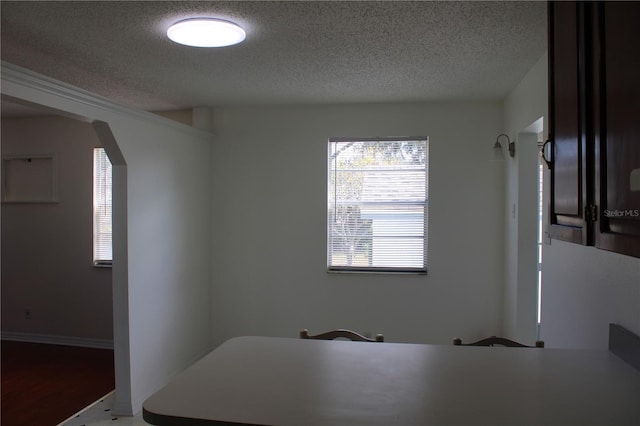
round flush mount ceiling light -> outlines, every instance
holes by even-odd
[[[171,26],[167,31],[168,38],[177,43],[190,46],[199,47],[221,47],[233,45],[241,42],[245,39],[246,35],[245,31],[237,25],[231,22],[215,18],[190,18],[178,22]]]

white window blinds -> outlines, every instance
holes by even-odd
[[[328,153],[328,269],[336,271],[426,272],[427,266],[428,145],[427,137],[407,138],[349,139],[330,139]]]
[[[99,266],[111,265],[112,261],[112,165],[106,153],[103,148],[94,148],[94,170],[93,193],[93,215],[94,219],[93,230],[93,255],[94,265]]]

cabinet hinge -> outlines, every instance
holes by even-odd
[[[597,206],[595,205],[589,205],[585,207],[585,220],[588,222],[593,222],[597,221]]]

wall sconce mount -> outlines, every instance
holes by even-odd
[[[499,140],[501,137],[505,137],[507,140],[507,146],[509,153],[510,157],[515,157],[515,141],[511,141],[508,135],[506,134],[500,134],[497,138],[495,143],[493,147],[494,151],[494,156],[497,155],[501,157],[502,157],[502,146]]]

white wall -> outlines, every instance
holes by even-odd
[[[214,231],[213,282],[213,337],[217,344],[233,336],[246,335],[296,336],[300,328],[308,328],[312,333],[342,327],[385,335],[385,340],[393,342],[424,342],[450,344],[455,336],[470,339],[500,333],[502,328],[503,165],[490,162],[492,142],[502,129],[502,106],[500,102],[452,103],[331,106],[322,107],[226,108],[214,110],[216,139],[213,158]],[[327,142],[330,137],[404,136],[426,135],[430,138],[429,253],[428,275],[330,274],[326,272]]]
[[[120,120],[113,116],[108,122],[126,162],[127,226],[127,255],[128,307],[132,398],[134,411],[138,410],[146,397],[167,383],[171,377],[210,350],[210,286],[211,224],[210,164],[211,140],[172,126],[154,125],[127,117]]]
[[[516,154],[513,159],[505,152],[505,179],[507,183],[505,206],[505,247],[504,330],[507,337],[530,344],[536,340],[537,308],[537,226],[538,208],[537,201],[538,181],[537,168],[539,155],[537,145],[537,133],[545,130],[540,126],[546,126],[547,106],[547,56],[545,53],[521,81],[507,96],[504,103],[504,115],[505,129],[510,138],[516,142]]]
[[[599,349],[606,350],[608,346],[608,323],[617,323],[640,335],[640,259],[552,239],[550,244],[543,244],[542,286],[542,319],[540,336],[548,347]],[[546,118],[547,86],[546,54],[505,101],[505,123],[510,132],[519,132],[544,112]],[[507,274],[506,286],[505,329],[517,330],[518,325],[517,310],[522,300],[517,300],[517,291],[522,284]],[[512,168],[508,178],[521,177],[519,168]],[[507,267],[514,264],[517,254],[509,255]],[[507,196],[507,207],[515,198],[510,190]],[[517,241],[517,249],[527,242]],[[524,310],[530,309],[530,303],[526,301]],[[507,234],[514,232],[511,224]],[[513,243],[507,250],[514,248]]]
[[[2,63],[2,96],[10,100],[37,104],[89,121],[100,121],[108,124],[99,126],[101,139],[114,165],[114,260],[113,271],[114,317],[114,338],[116,369],[116,395],[115,412],[129,414],[139,410],[144,399],[167,382],[173,376],[211,348],[210,309],[211,213],[210,173],[211,135],[151,114],[129,109],[75,88],[8,64]]]
[[[594,349],[608,349],[608,323],[617,323],[635,333],[640,335],[640,259],[614,253],[589,247],[552,240],[551,245],[544,247],[542,318],[542,336],[550,346],[559,347]]]
[[[60,342],[71,341],[79,344],[107,346],[112,343],[113,335],[111,270],[107,268],[94,268],[92,256],[93,224],[92,208],[93,202],[93,148],[101,145],[90,124],[61,117],[48,117],[2,119],[2,155],[25,155],[54,154],[57,162],[58,203],[2,203],[2,332],[5,337],[9,332],[14,338],[35,339],[46,338]],[[24,309],[31,310],[31,319],[25,319]]]

